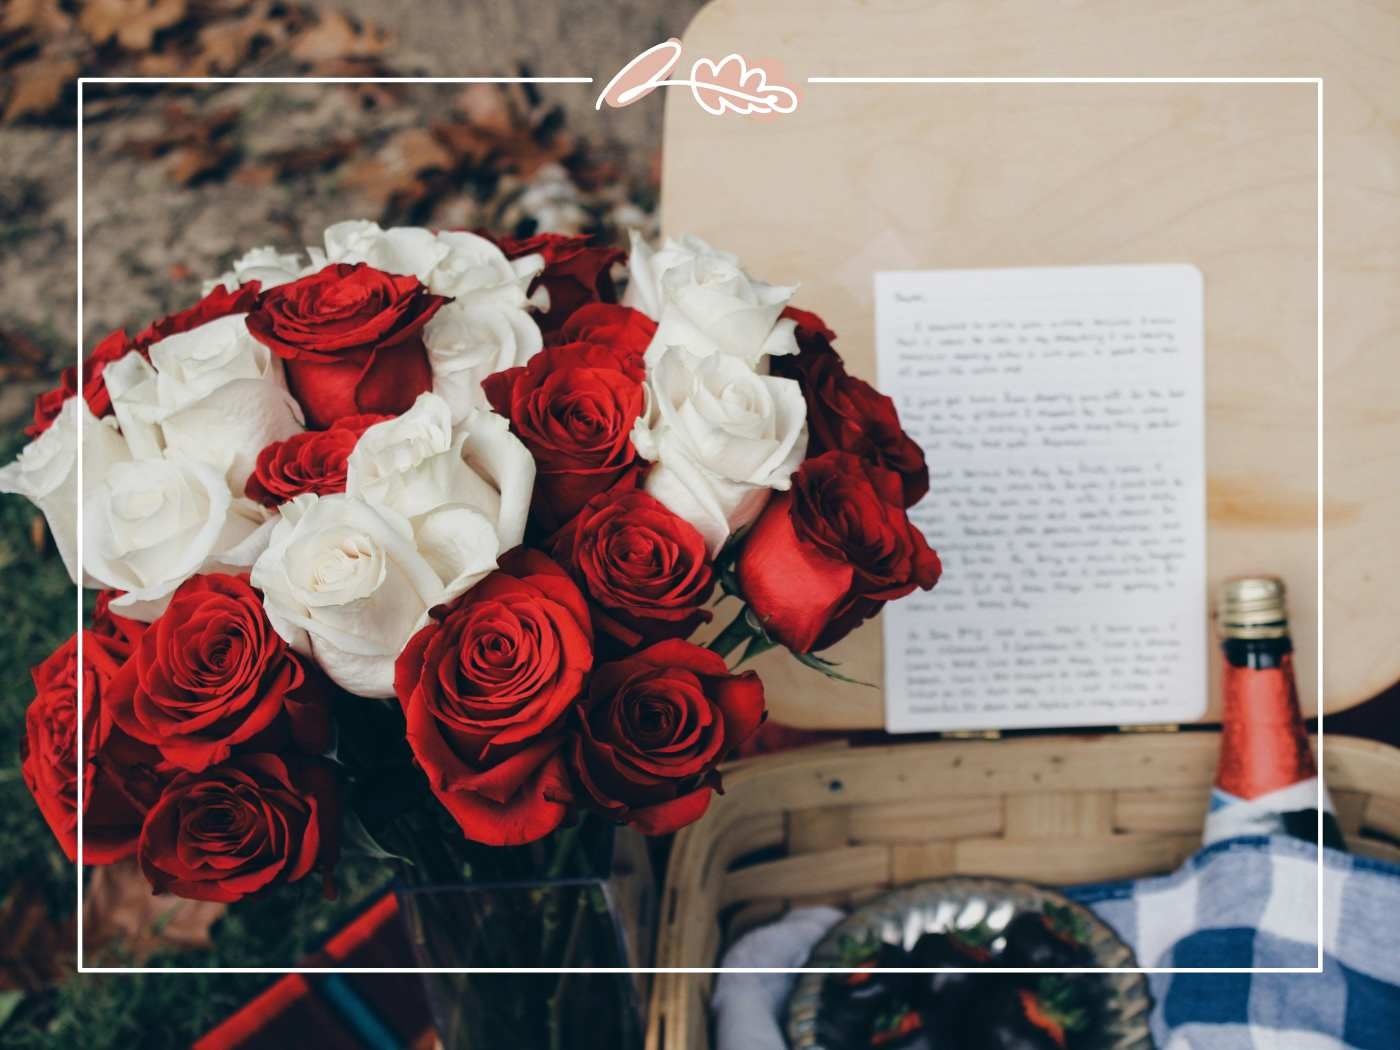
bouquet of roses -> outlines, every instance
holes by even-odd
[[[893,599],[937,582],[940,563],[906,513],[929,488],[923,454],[901,429],[891,401],[845,371],[821,318],[787,305],[794,289],[751,280],[734,257],[689,237],[652,249],[635,237],[630,255],[554,234],[519,240],[346,221],[304,256],[261,247],[238,260],[194,305],[132,336],[114,331],[36,404],[30,444],[0,474],[0,490],[25,495],[42,510],[74,581],[98,591],[90,625],[35,669],[21,763],[27,784],[69,857],[76,855],[78,727],[81,723],[84,861],[101,864],[133,854],[156,890],[225,902],[332,867],[342,842],[364,845],[406,815],[413,792],[435,812],[402,851],[440,849],[444,837],[495,848],[535,843],[587,813],[658,835],[700,818],[719,783],[718,768],[762,723],[765,697],[756,673],[731,671],[725,657],[782,645],[820,670],[836,673],[816,655]],[[706,648],[690,640],[726,597],[744,604]]]

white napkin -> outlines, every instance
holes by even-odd
[[[716,1050],[787,1050],[788,1046],[783,1030],[784,1007],[800,974],[726,972],[718,976],[711,1001],[715,1020]],[[829,907],[795,909],[776,923],[756,928],[737,940],[723,957],[721,966],[734,969],[803,966],[817,943],[846,913]]]

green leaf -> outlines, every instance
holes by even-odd
[[[741,608],[732,621],[708,644],[707,648],[726,658],[736,649],[750,640],[754,632],[751,623],[749,610],[746,606]]]
[[[741,657],[736,666],[740,665],[752,658],[772,649],[779,645],[765,634],[755,634],[750,639]]]
[[[0,991],[0,1028],[4,1027],[24,1000],[26,993],[17,989]]]
[[[834,669],[839,666],[812,653],[799,653],[793,652],[794,656],[799,662],[820,672],[829,678],[851,684],[872,688],[876,688],[875,684],[857,680],[841,674]]]
[[[347,808],[344,813],[343,832],[346,849],[377,860],[398,860],[411,865],[412,860],[385,847],[372,835],[358,814],[352,808]]]

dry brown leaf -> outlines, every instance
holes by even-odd
[[[293,58],[310,63],[324,62],[351,57],[367,57],[381,54],[390,45],[391,37],[389,33],[371,24],[359,25],[344,14],[333,10],[322,12],[316,24],[298,34],[291,43],[290,52]]]
[[[356,139],[340,139],[329,142],[274,151],[266,154],[259,159],[271,165],[284,176],[289,176],[324,170],[334,166],[351,155],[360,144]]]
[[[188,185],[214,174],[229,166],[236,153],[232,146],[217,142],[206,142],[178,147],[170,153],[167,170],[172,181],[180,185]]]
[[[186,75],[188,70],[188,61],[179,53],[151,52],[140,56],[136,60],[135,73],[140,76],[159,77],[172,77]],[[85,111],[92,105],[85,99]]]
[[[509,134],[516,130],[518,122],[504,90],[498,85],[480,83],[466,86],[457,97],[455,108],[465,116],[472,125],[485,131],[497,134]]]
[[[134,861],[128,860],[92,869],[88,875],[84,907],[85,946],[95,954],[106,948],[116,948],[123,958],[138,964],[157,952],[208,948],[212,946],[210,929],[225,914],[227,906],[223,903],[188,900],[154,892]]]
[[[47,350],[29,337],[11,329],[0,329],[0,382],[41,380],[51,374],[50,355]]]
[[[571,136],[555,133],[543,141],[537,140],[530,132],[523,130],[501,135],[494,134],[467,123],[458,124],[438,123],[433,126],[433,132],[472,168],[489,168],[499,173],[512,173],[528,177],[546,164],[560,162],[574,152],[576,144]]]
[[[259,40],[268,35],[266,22],[250,18],[216,23],[202,27],[196,37],[196,53],[185,63],[190,75],[204,76],[235,71],[251,54]]]
[[[405,207],[422,199],[426,194],[426,188],[415,175],[406,176],[378,158],[370,158],[350,166],[346,169],[343,181],[347,188],[358,192],[367,203],[385,212],[392,204],[398,207]]]
[[[72,60],[41,57],[13,68],[11,75],[13,87],[0,118],[5,122],[13,122],[28,116],[46,113],[59,105],[78,74],[78,63]]]
[[[433,131],[470,167],[529,177],[546,164],[564,161],[578,150],[576,140],[560,130],[563,113],[556,108],[544,108],[525,85],[497,85],[477,84],[468,86],[457,97],[454,109],[463,119],[436,124]]]
[[[51,916],[42,889],[22,878],[12,886],[0,906],[0,927],[6,934],[0,941],[0,989],[39,990],[59,982],[71,972],[75,965],[76,934],[72,919],[56,924]]]
[[[27,30],[46,38],[55,37],[67,32],[71,28],[72,20],[59,6],[58,0],[7,0],[0,18],[0,28],[12,32]]]
[[[452,171],[455,166],[455,155],[427,129],[409,128],[399,132],[373,157],[353,166],[346,172],[345,181],[347,185],[358,190],[370,201],[382,208],[392,205],[403,207],[423,199],[428,195],[429,187],[426,181],[432,174]]]
[[[449,170],[454,164],[454,156],[430,131],[420,128],[407,128],[395,134],[381,151],[380,156],[393,167],[403,172],[420,173],[433,169]]]
[[[207,111],[196,109],[184,103],[176,102],[166,106],[163,112],[165,127],[156,135],[144,138],[132,138],[121,144],[122,151],[148,160],[164,155],[178,147],[207,145],[223,137],[236,126],[240,115],[238,107],[226,106]]]
[[[114,40],[125,50],[140,52],[150,50],[157,32],[171,27],[183,20],[187,12],[186,0],[83,0],[78,18],[79,29],[95,44],[100,46]]]
[[[276,168],[272,165],[256,163],[240,165],[235,171],[232,178],[237,184],[252,187],[264,187],[272,185],[277,181],[279,174]]]

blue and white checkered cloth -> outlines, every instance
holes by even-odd
[[[1323,973],[1149,974],[1154,999],[1153,1028],[1158,1050],[1400,1050],[1400,867],[1330,850],[1324,851]],[[1070,888],[1066,892],[1104,917],[1135,950],[1140,966],[1212,969],[1288,967],[1312,968],[1317,965],[1317,847],[1299,839],[1257,835],[1231,838],[1203,848],[1173,874],[1157,878]],[[724,973],[717,980],[713,1001],[717,1050],[784,1050],[780,1013],[795,980],[792,975]],[[731,968],[801,966],[813,946],[843,914],[833,909],[800,909],[775,924],[749,932],[730,949],[722,964]]]
[[[1400,1050],[1400,867],[1326,849],[1323,868],[1323,972],[1306,974],[1149,974],[1155,1002],[1152,1026],[1159,1050]],[[1315,967],[1317,963],[1317,848],[1313,844],[1287,837],[1248,836],[1228,839],[1202,849],[1173,874],[1158,878],[1073,888],[1066,892],[1101,915],[1135,949],[1140,966],[1215,968]]]

